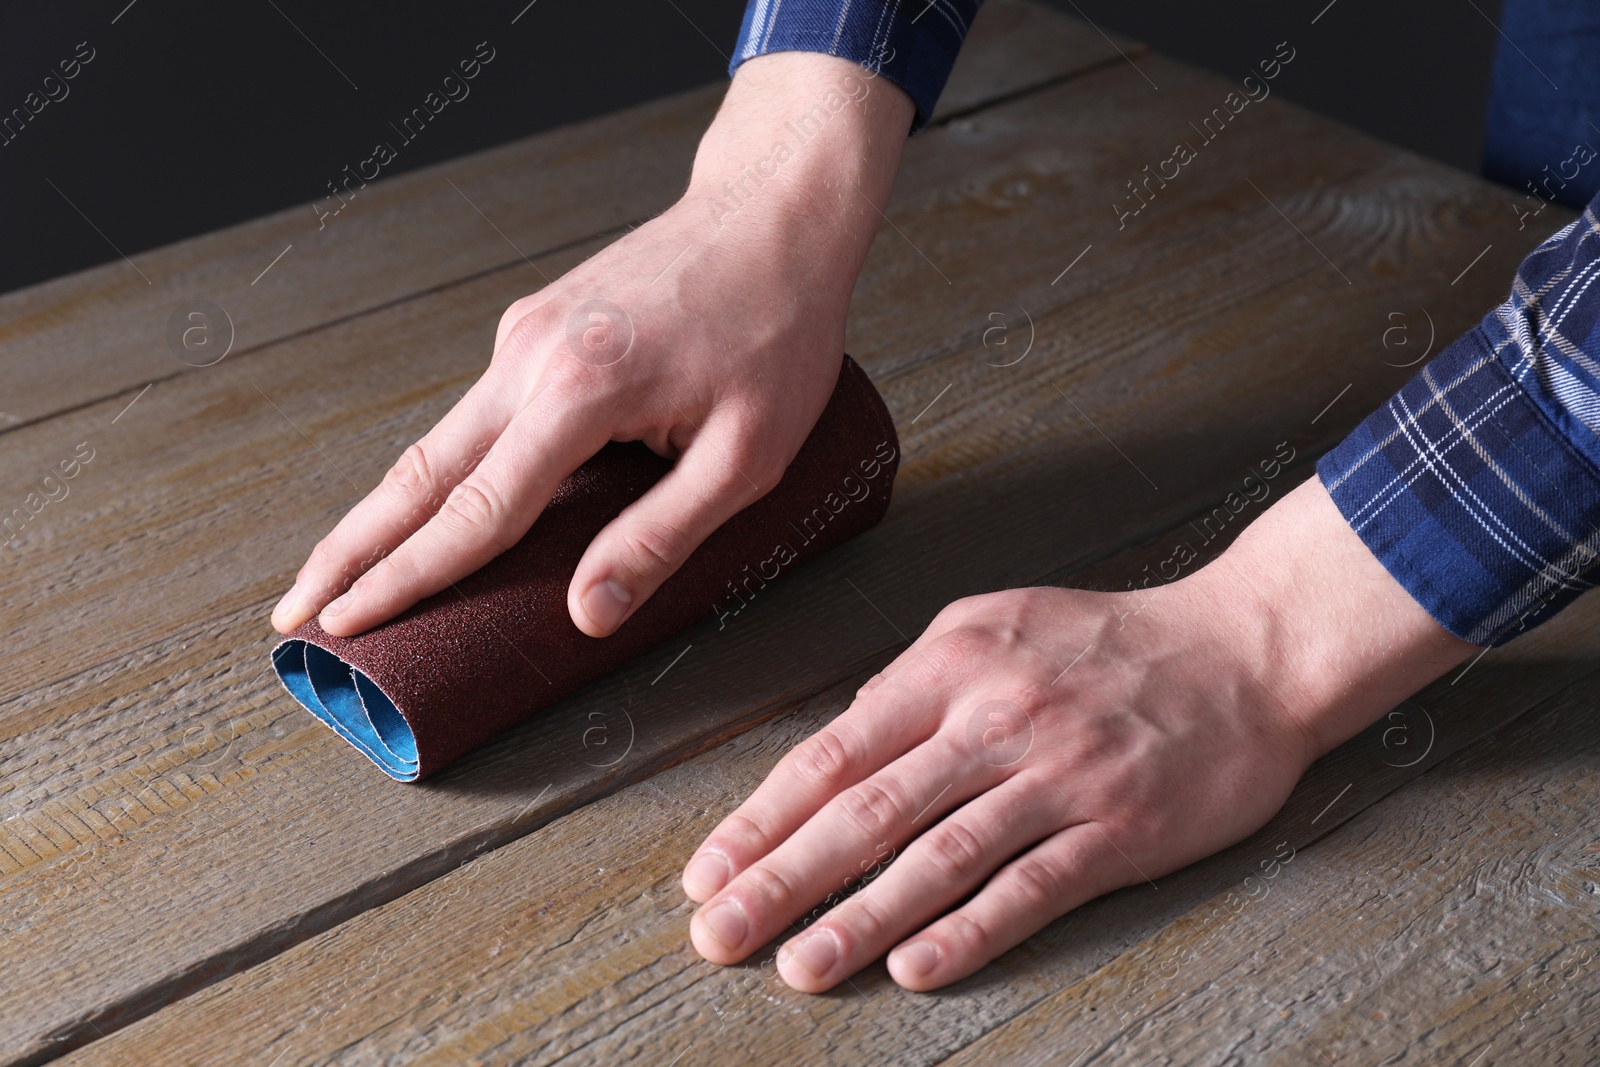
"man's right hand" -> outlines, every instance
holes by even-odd
[[[272,618],[284,633],[315,615],[328,633],[345,636],[363,632],[478,569],[522,538],[567,475],[611,440],[641,442],[677,462],[672,471],[600,532],[579,563],[567,596],[572,621],[590,636],[607,636],[644,602],[718,525],[772,489],[814,425],[837,381],[849,298],[893,181],[913,107],[905,93],[847,61],[814,53],[779,53],[743,63],[717,118],[702,141],[688,190],[680,201],[555,282],[510,306],[500,322],[491,365],[466,395],[317,546]]]

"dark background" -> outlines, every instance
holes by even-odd
[[[304,0],[241,0],[224,4],[184,0],[96,0],[92,3],[8,4],[0,8],[0,114],[7,114],[85,40],[96,50],[61,101],[48,104],[0,156],[0,292],[94,265],[140,251],[328,195],[323,182],[367,155],[373,142],[485,39],[498,53],[445,123],[430,124],[384,173],[394,174],[724,77],[745,0],[537,0],[511,25],[528,0],[314,4]],[[1238,77],[1287,37],[1298,53],[1274,92],[1398,144],[1476,172],[1500,0],[1459,0],[1402,4],[1379,0],[1339,0],[1311,25],[1328,0],[1144,0],[1046,0],[1059,8],[1199,66]]]

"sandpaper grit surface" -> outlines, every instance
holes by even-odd
[[[750,593],[879,522],[887,509],[898,462],[898,441],[888,409],[863,370],[846,355],[837,386],[816,425],[776,487],[715,531],[671,578],[612,635],[598,640],[581,633],[567,615],[566,591],[577,564],[596,533],[665,474],[672,463],[638,443],[610,443],[564,481],[525,537],[482,569],[371,631],[348,639],[329,635],[311,619],[274,648],[271,663],[294,698],[395,778],[409,782],[426,776],[709,615],[736,612]]]

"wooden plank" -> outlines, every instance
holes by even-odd
[[[224,309],[232,324],[232,360],[257,352],[273,342],[489,271],[512,267],[556,249],[640,222],[668,207],[683,189],[698,140],[719,104],[726,85],[720,83],[359,187],[346,208],[325,221],[308,204],[136,256],[136,270],[120,260],[0,297],[0,363],[6,374],[0,393],[0,431],[194,371],[167,348],[167,322],[174,309],[200,298]],[[1084,24],[1026,0],[995,0],[975,22],[939,113],[973,110],[1036,85],[1049,84],[1141,48],[1123,37],[1111,42]]]
[[[1279,181],[1323,181],[1304,226],[1315,240],[1355,245],[1363,287],[1344,288],[1267,207],[1237,220],[1241,175],[1225,156],[1174,195],[1166,221],[1112,241],[1078,290],[1050,290],[1064,253],[1104,234],[1107,221],[1083,216],[1083,198],[1136,168],[1162,134],[1126,135],[1176,125],[1194,94],[1220,94],[1220,81],[1164,64],[1160,78],[1181,92],[1154,96],[1131,70],[1115,68],[960,121],[914,141],[893,217],[865,272],[852,328],[904,431],[903,484],[887,525],[770,593],[720,639],[711,624],[685,637],[695,653],[658,688],[649,684],[678,648],[644,660],[464,763],[434,786],[396,790],[329,735],[303,726],[266,674],[261,617],[310,543],[477,372],[497,310],[533,278],[502,271],[163,385],[120,416],[121,401],[96,405],[11,435],[23,471],[55,463],[57,450],[99,433],[105,447],[61,505],[29,529],[5,583],[0,618],[29,681],[0,711],[9,868],[0,872],[0,908],[14,927],[6,987],[63,991],[44,1005],[0,998],[0,1031],[21,1062],[90,1038],[441,874],[473,851],[515,838],[564,810],[704,748],[890,654],[948,599],[1077,565],[1213,502],[1287,432],[1324,446],[1337,436],[1340,415],[1306,422],[1349,374],[1374,398],[1403,376],[1375,361],[1339,362],[1376,344],[1366,313],[1392,299],[1427,300],[1441,326],[1475,319],[1489,286],[1447,281],[1487,229],[1502,268],[1538,236],[1472,225],[1479,216],[1499,222],[1498,192],[1270,101],[1236,143],[1267,158],[1284,142],[1316,146]],[[978,339],[999,293],[1007,305],[1040,296],[1038,354],[998,373]],[[625,761],[607,770],[579,765],[587,713],[624,707],[647,719]],[[216,889],[173,906],[169,886],[197,868],[210,871]],[[1147,268],[1173,250],[1210,289]],[[1153,491],[1108,447],[1102,431],[1163,483]],[[956,268],[961,285],[930,281],[929,248]],[[1059,382],[1094,424],[1045,399]],[[1302,412],[1284,400],[1298,388],[1317,390]],[[950,403],[917,414],[952,380]],[[1382,222],[1376,237],[1351,229],[1351,219]]]
[[[1463,965],[1440,969],[1437,956],[1458,953],[1497,926],[1500,902],[1511,897],[1513,913],[1548,922],[1551,912],[1589,909],[1578,864],[1594,865],[1593,677],[1600,606],[1586,601],[1570,615],[1488,658],[1454,687],[1443,679],[1406,706],[1405,743],[1386,718],[1315,765],[1270,825],[1241,845],[1158,882],[1118,892],[1058,921],[982,973],[932,997],[898,990],[877,964],[828,997],[794,993],[773,975],[770,945],[745,966],[721,969],[699,960],[686,940],[690,907],[676,881],[691,850],[789,748],[844,708],[861,674],[719,749],[566,816],[421,888],[84,1048],[65,1063],[186,1062],[205,1055],[300,1064],[336,1062],[669,1062],[933,1063],[958,1050],[957,1063],[1224,1062],[1226,1046],[1253,1063],[1282,1050],[1284,1062],[1307,1062],[1306,1046],[1247,985],[1248,979],[1289,1010],[1334,1062],[1373,1062],[1434,1025],[1430,1011],[1472,996],[1461,984]],[[1228,896],[1287,840],[1296,850],[1263,899],[1235,909]],[[1535,816],[1477,818],[1526,792],[1530,766],[1553,775]],[[1154,545],[1109,560],[1096,574],[1111,583],[1153,558]],[[1483,741],[1553,691],[1551,673],[1584,678],[1548,700],[1527,723]],[[1529,850],[1560,854],[1555,877],[1516,878]],[[1576,794],[1588,794],[1556,819],[1558,836],[1530,832]],[[1395,1040],[1331,1046],[1345,1027]],[[1395,992],[1429,966],[1437,973],[1424,994]],[[1159,979],[1174,959],[1183,964],[1177,981]],[[1424,742],[1425,707],[1439,731]],[[1455,1042],[1448,1050],[1461,1063],[1470,1042]],[[1477,926],[1451,929],[1470,912]]]

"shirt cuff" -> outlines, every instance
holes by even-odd
[[[1592,584],[1600,563],[1600,440],[1586,422],[1594,394],[1572,389],[1572,375],[1600,361],[1600,331],[1594,330],[1600,290],[1589,286],[1600,266],[1600,233],[1593,203],[1583,218],[1552,238],[1525,260],[1510,299],[1441,353],[1318,463],[1317,473],[1346,520],[1395,579],[1448,631],[1478,645],[1499,645],[1553,616]]]
[[[728,69],[730,76],[748,58],[780,51],[811,51],[846,58],[861,65],[869,76],[883,75],[910,95],[917,109],[910,132],[922,129],[931,117],[981,0],[908,0],[904,3],[881,0],[752,0],[746,8],[737,45]]]

